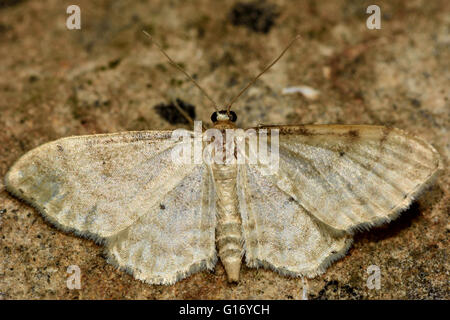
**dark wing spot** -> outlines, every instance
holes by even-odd
[[[265,128],[278,129],[280,134],[290,134],[308,136],[316,136],[320,134],[303,126],[292,126],[286,125],[288,126],[265,126],[261,128]]]
[[[166,208],[164,204],[160,204],[160,208],[161,210],[165,210]]]
[[[348,135],[352,138],[358,138],[359,136],[359,131],[354,129],[353,130],[349,130],[348,133]]]
[[[108,140],[103,140],[102,143],[106,145],[107,144],[113,143],[115,141],[112,139],[106,139]]]
[[[300,135],[311,136],[312,134],[308,129],[304,128],[300,128],[299,131],[299,133]]]
[[[339,156],[342,157],[346,154],[345,153],[344,151],[339,151]]]
[[[61,152],[64,151],[63,147],[61,145],[57,145],[58,152],[59,151]]]
[[[384,144],[387,139],[388,136],[392,130],[392,128],[386,127],[384,128],[383,129],[383,135],[380,141],[380,144]]]

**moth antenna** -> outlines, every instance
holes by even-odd
[[[179,104],[176,98],[173,102],[175,107],[186,120],[192,125],[194,124],[194,120],[188,115],[188,113],[183,110]]]
[[[213,105],[217,112],[219,109],[217,105],[217,104],[206,92],[186,71],[180,66],[171,59],[168,55],[162,48],[162,46],[155,41],[151,35],[144,30],[143,29],[143,33],[148,37],[149,37],[152,42],[159,50],[168,60],[171,65],[175,67],[185,75],[189,80],[193,82],[202,93]]]
[[[227,108],[227,112],[229,113],[231,109],[232,104],[250,87],[255,83],[257,79],[261,76],[267,71],[277,62],[278,62],[285,53],[292,45],[295,41],[301,38],[301,37],[302,36],[298,35],[297,36],[293,38],[285,48],[274,61],[264,68],[252,81],[247,84],[247,86],[242,89],[231,101],[228,105]]]

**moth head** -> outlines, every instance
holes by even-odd
[[[237,120],[237,116],[235,112],[230,110],[228,113],[227,110],[219,110],[221,111],[216,111],[211,115],[211,119],[213,123],[215,123],[219,121],[229,121],[234,122]]]

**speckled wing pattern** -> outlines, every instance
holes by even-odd
[[[133,224],[116,235],[110,238],[107,244],[107,250],[110,254],[109,262],[130,271],[135,277],[148,283],[159,284],[171,284],[193,273],[207,269],[213,269],[216,263],[215,234],[214,194],[212,190],[212,178],[209,168],[205,165],[197,166],[172,189],[159,200],[160,204],[142,216]]]
[[[439,169],[439,154],[427,143],[401,130],[378,126],[346,125],[312,125],[308,126],[268,126],[255,129],[279,129],[279,168],[276,174],[264,176],[261,164],[241,165],[238,183],[247,265],[253,267],[268,266],[282,273],[294,275],[315,275],[324,271],[328,264],[344,254],[348,247],[354,230],[367,228],[392,220],[411,203],[414,198],[436,175]]]
[[[109,261],[121,268],[131,272],[138,278],[149,283],[173,283],[193,272],[213,267],[216,259],[214,237],[215,217],[212,199],[211,176],[206,165],[176,164],[172,161],[171,152],[176,143],[170,139],[172,131],[145,131],[63,138],[43,145],[27,153],[14,164],[5,178],[6,186],[10,192],[34,206],[51,222],[62,229],[106,243],[106,251]]]
[[[345,254],[351,243],[351,236],[337,236],[325,225],[312,216],[292,197],[276,186],[270,176],[262,175],[257,165],[240,165],[239,170],[237,188],[243,227],[244,244],[246,264],[250,267],[267,267],[273,269],[282,274],[294,276],[304,275],[312,277],[324,272],[330,263]]]

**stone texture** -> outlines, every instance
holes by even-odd
[[[449,120],[450,55],[448,30],[450,26],[448,1],[378,1],[382,14],[382,30],[367,30],[366,23],[368,1],[267,1],[257,16],[232,24],[232,11],[237,2],[197,1],[172,2],[78,1],[82,15],[82,30],[68,31],[65,25],[67,3],[55,0],[43,1],[4,1],[0,7],[0,171],[1,178],[17,158],[35,146],[64,136],[130,130],[178,128],[189,124],[171,124],[155,111],[154,106],[168,103],[176,98],[194,106],[196,117],[208,123],[213,109],[194,86],[168,64],[142,33],[143,28],[152,33],[174,59],[196,78],[216,100],[225,103],[281,50],[297,32],[303,37],[272,70],[262,77],[234,106],[241,127],[259,124],[340,123],[389,125],[410,131],[432,143],[442,155],[444,171],[437,181],[397,221],[358,235],[347,256],[332,266],[327,273],[308,282],[308,297],[318,299],[449,299],[448,277],[449,211]],[[214,272],[198,273],[172,286],[148,286],[107,264],[102,254],[102,248],[91,241],[58,231],[47,223],[35,210],[12,197],[0,186],[0,299],[301,299],[303,286],[301,279],[289,279],[268,270],[243,268],[239,285],[228,285],[222,264],[218,264]],[[283,87],[307,85],[320,91],[319,99],[311,101],[298,94],[282,95]],[[66,288],[67,267],[75,263],[82,269],[82,287],[79,291]],[[375,264],[381,268],[381,290],[367,289],[367,267]],[[269,26],[267,32],[259,32],[256,26]],[[252,8],[247,4],[245,14]]]

